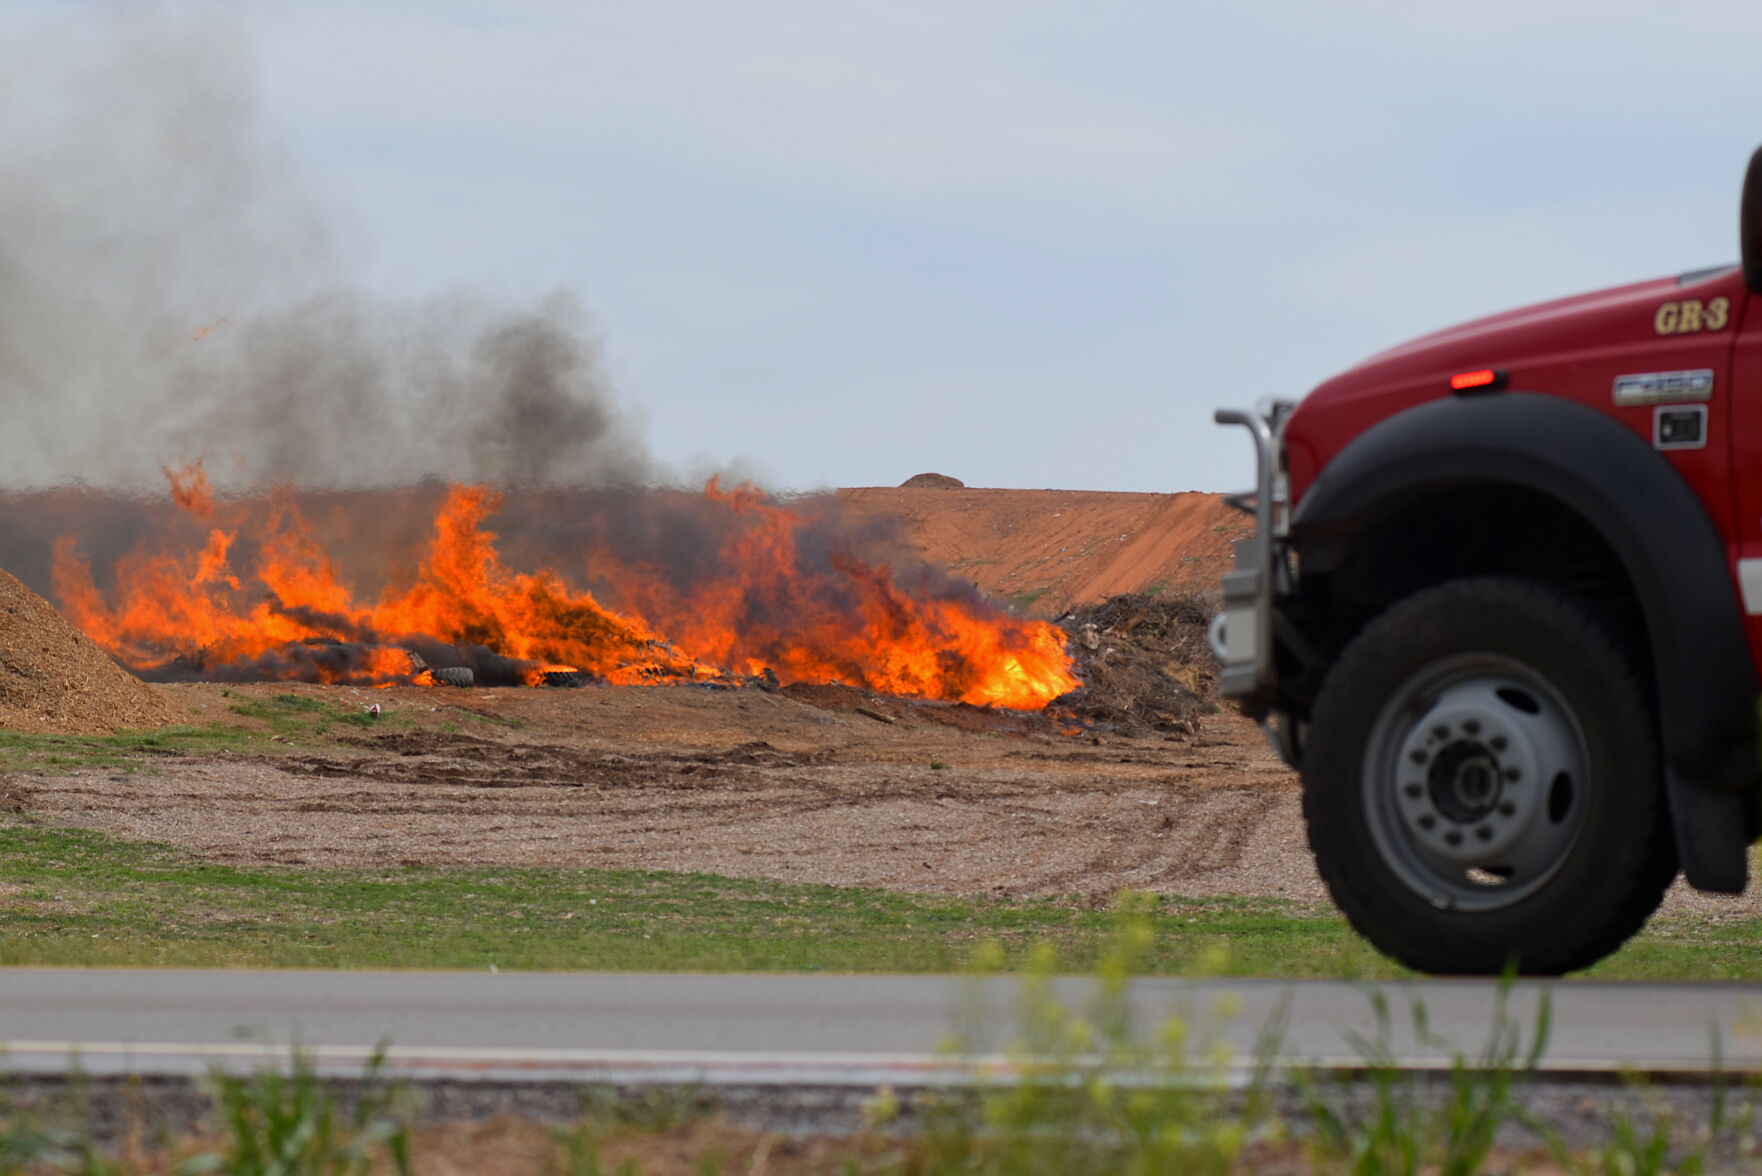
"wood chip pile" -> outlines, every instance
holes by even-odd
[[[6,572],[0,570],[0,728],[26,732],[97,734],[128,728],[149,728],[175,723],[182,717],[176,703],[116,664],[93,641],[59,615],[49,603]]]

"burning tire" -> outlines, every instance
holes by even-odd
[[[469,667],[446,667],[435,669],[431,671],[434,681],[439,684],[456,687],[470,687],[474,685],[475,675],[473,670]]]
[[[540,685],[553,688],[578,688],[588,685],[588,675],[579,670],[560,670],[558,671],[546,671],[540,675]]]
[[[1304,811],[1320,874],[1351,923],[1384,953],[1426,972],[1495,973],[1512,963],[1527,973],[1560,973],[1589,965],[1637,931],[1658,904],[1676,869],[1651,712],[1628,658],[1584,609],[1541,584],[1500,578],[1455,581],[1414,594],[1368,625],[1337,660],[1315,705],[1303,767]]]

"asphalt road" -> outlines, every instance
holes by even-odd
[[[998,1055],[1017,1034],[1024,991],[1020,980],[906,976],[455,973],[0,969],[0,1033],[7,1069],[27,1073],[61,1073],[75,1056],[86,1074],[189,1074],[286,1060],[295,1041],[324,1072],[356,1073],[378,1044],[387,1044],[389,1069],[414,1076],[549,1081],[664,1081],[853,1085],[931,1081],[952,1072],[942,1046],[958,1031],[974,1055]],[[1378,1036],[1372,1000],[1380,994],[1389,1011],[1388,1051],[1403,1065],[1447,1064],[1451,1049],[1414,1032],[1413,1009],[1422,1006],[1432,1034],[1473,1056],[1485,1048],[1500,995],[1492,982],[1446,980],[1374,985],[1331,982],[1141,980],[1130,986],[1130,1004],[1141,1026],[1181,1016],[1200,1051],[1216,1040],[1247,1059],[1265,1025],[1282,1020],[1280,1058],[1328,1064],[1361,1061],[1350,1035]],[[1543,1064],[1560,1073],[1698,1073],[1711,1068],[1762,1069],[1762,984],[1523,983],[1508,992],[1509,1016],[1527,1043],[1544,993],[1551,1002],[1552,1024]],[[1059,980],[1053,992],[1067,1008],[1085,1009],[1096,991],[1088,980]]]

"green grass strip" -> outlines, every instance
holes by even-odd
[[[742,880],[710,875],[611,870],[472,868],[331,869],[221,866],[163,845],[125,841],[91,832],[20,823],[0,828],[0,965],[63,965],[712,971],[944,972],[962,969],[978,944],[995,940],[1015,967],[1035,943],[1054,945],[1062,968],[1089,970],[1107,949],[1116,922],[1110,912],[1050,901],[963,900],[857,888]],[[1148,915],[1155,938],[1144,964],[1150,974],[1208,973],[1243,976],[1369,978],[1407,974],[1369,949],[1330,911],[1269,899],[1159,900]],[[1611,978],[1762,978],[1762,925],[1753,919],[1712,923],[1670,918],[1591,973]]]
[[[295,747],[319,746],[331,739],[369,729],[383,730],[409,727],[409,715],[370,716],[354,708],[292,694],[281,694],[270,697],[243,700],[230,705],[229,710],[251,724],[215,723],[123,731],[106,735],[66,735],[0,730],[0,771],[39,771],[97,768],[134,772],[158,756],[274,751],[276,744]],[[464,717],[518,728],[524,724],[461,710]]]
[[[0,828],[0,964],[390,968],[941,972],[961,969],[977,944],[994,939],[1017,961],[1036,943],[1052,942],[1069,966],[1086,969],[1105,950],[1115,922],[1108,912],[1053,902],[955,900],[878,890],[743,880],[710,875],[611,870],[472,868],[331,869],[221,866],[162,845],[119,840],[96,833],[23,823]],[[1161,905],[1154,916],[1158,942],[1149,964],[1157,972],[1181,972],[1216,959],[1226,944],[1230,971],[1295,975],[1391,975],[1391,970],[1332,916],[1272,900],[1219,899]]]

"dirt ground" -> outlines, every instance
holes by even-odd
[[[1294,782],[1252,724],[1232,715],[1209,716],[1196,736],[1173,740],[1061,735],[1049,720],[954,705],[918,704],[836,688],[798,691],[821,705],[758,690],[710,691],[687,687],[614,687],[567,690],[354,689],[279,685],[229,687],[165,686],[196,719],[241,721],[228,708],[241,698],[292,692],[386,711],[380,728],[354,729],[316,749],[196,757],[162,756],[135,773],[85,768],[66,775],[16,774],[7,781],[25,811],[49,821],[176,844],[218,861],[327,865],[508,864],[696,870],[738,876],[946,893],[1104,898],[1125,885],[1181,894],[1253,893],[1320,899],[1296,817]]]
[[[688,687],[613,687],[560,690],[356,689],[279,685],[161,687],[198,720],[244,721],[229,711],[241,699],[293,692],[355,707],[381,703],[381,725],[331,736],[323,746],[262,753],[159,757],[134,774],[107,769],[15,774],[4,781],[17,807],[42,820],[172,844],[223,862],[342,866],[502,864],[673,870],[934,893],[1104,901],[1123,886],[1185,896],[1250,895],[1326,903],[1305,843],[1296,782],[1251,722],[1229,712],[1205,716],[1191,737],[1067,735],[1045,718],[872,696],[844,688],[712,691]],[[1753,916],[1762,899],[1711,899],[1678,889],[1668,906],[1700,914]]]

